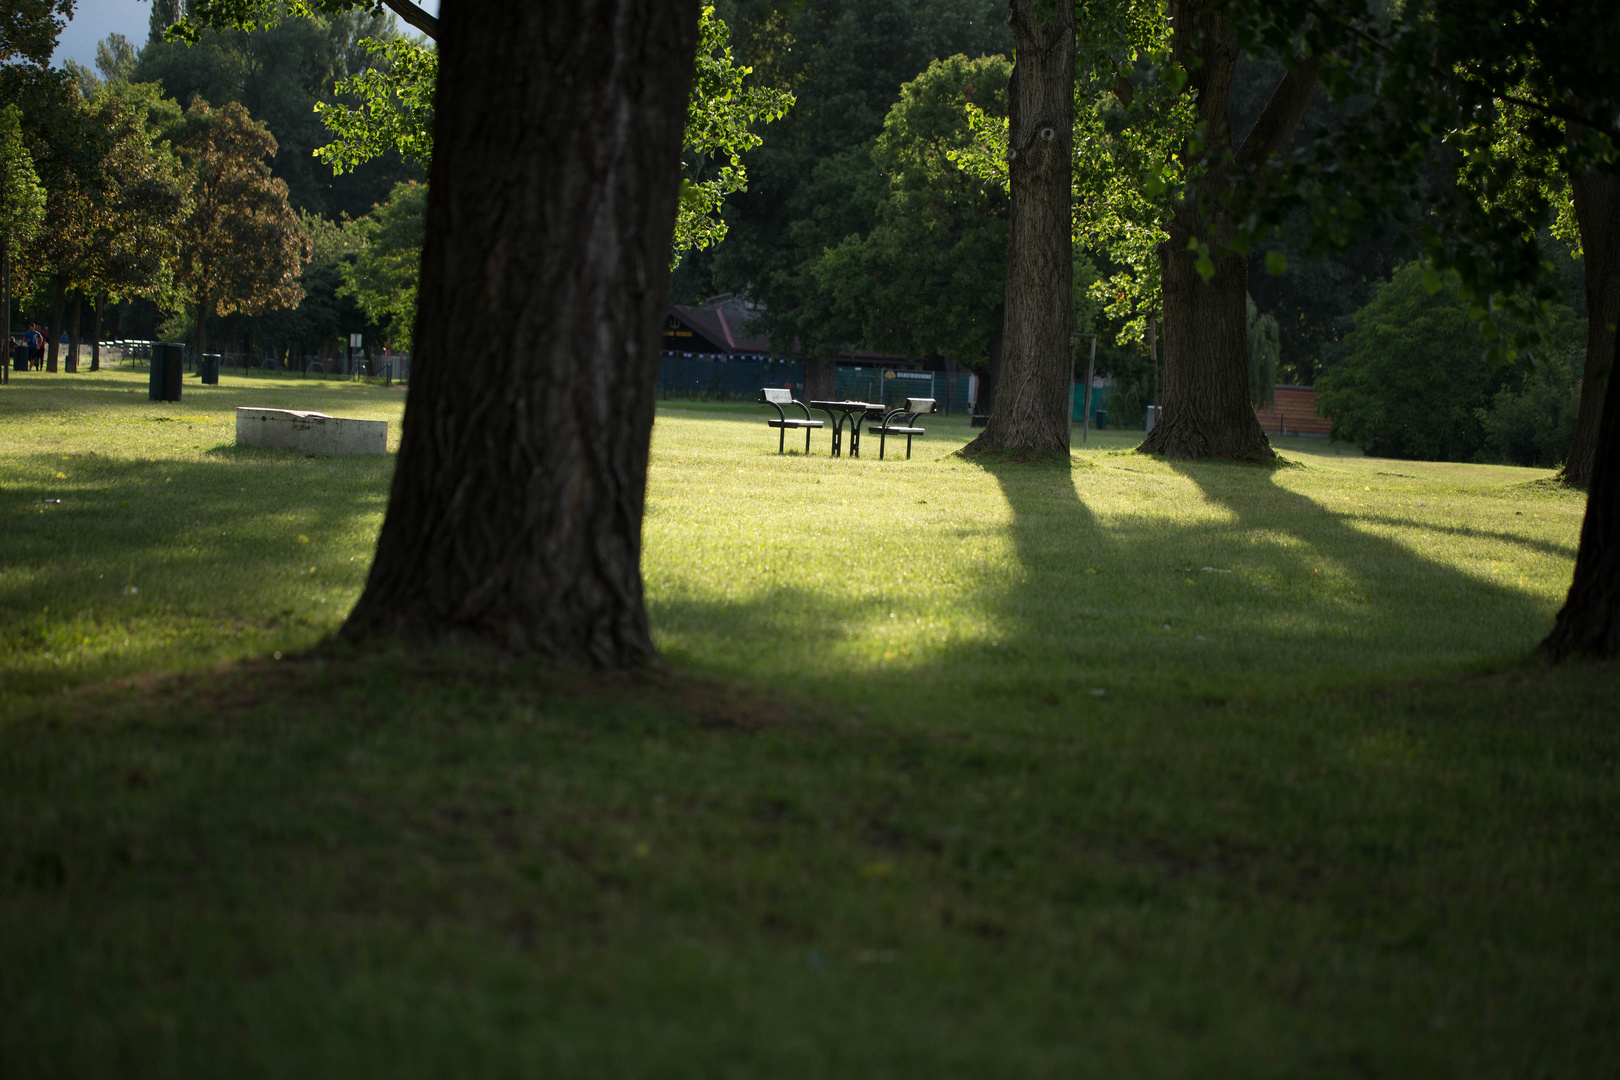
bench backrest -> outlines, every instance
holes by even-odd
[[[792,390],[784,388],[761,388],[759,402],[764,403],[787,404],[793,403]]]
[[[936,411],[936,399],[916,398],[906,398],[904,404],[904,411],[908,413],[923,414],[930,414]]]

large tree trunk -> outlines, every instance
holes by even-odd
[[[579,0],[565,4],[492,4],[446,0],[441,10],[435,140],[421,275],[415,365],[390,501],[366,588],[342,632],[349,639],[467,637],[509,649],[611,667],[638,665],[655,656],[644,606],[639,563],[646,476],[683,135],[696,41],[698,0]],[[492,340],[471,359],[463,345],[471,327]]]
[[[63,370],[67,373],[77,373],[79,352],[81,337],[82,307],[83,296],[82,289],[75,289],[68,330],[69,337],[68,350]]]
[[[1166,230],[1169,238],[1160,246],[1164,367],[1163,412],[1139,450],[1184,459],[1216,457],[1268,462],[1275,456],[1250,404],[1246,301],[1247,258],[1222,249],[1233,239],[1234,228],[1222,197],[1285,146],[1316,89],[1319,60],[1308,60],[1282,79],[1238,151],[1231,153],[1230,92],[1239,52],[1234,32],[1208,0],[1172,0],[1170,11],[1174,34],[1173,59],[1187,67],[1203,133],[1203,158],[1211,164],[1195,195],[1178,205]],[[1208,242],[1214,274],[1206,280],[1198,271],[1199,253],[1187,249],[1191,242]]]
[[[1620,322],[1620,172],[1582,172],[1570,177],[1574,208],[1581,237],[1588,318],[1587,342],[1580,401],[1572,444],[1561,477],[1566,484],[1586,489],[1591,482],[1601,418],[1611,369],[1615,358],[1615,325]]]
[[[66,278],[58,273],[55,279],[54,297],[51,317],[46,345],[47,359],[46,369],[49,374],[58,372],[59,340],[61,331],[66,287]]]
[[[1073,370],[1070,335],[1073,324],[1071,174],[1075,50],[1073,5],[1064,2],[1047,11],[1035,0],[1009,0],[1009,14],[1016,50],[1015,68],[1008,88],[1010,211],[1001,360],[995,381],[995,406],[983,433],[962,451],[968,454],[1009,451],[1068,451]]]
[[[1556,660],[1580,654],[1609,658],[1620,654],[1620,402],[1620,380],[1609,378],[1603,404],[1585,514],[1571,587],[1551,632],[1541,645],[1542,650]],[[1620,328],[1611,331],[1611,350],[1620,349]]]

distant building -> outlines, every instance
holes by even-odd
[[[1318,416],[1316,412],[1316,393],[1313,387],[1278,385],[1273,388],[1275,398],[1273,407],[1255,410],[1256,417],[1264,431],[1269,434],[1300,435],[1326,438],[1332,431],[1332,418]]]
[[[747,325],[761,314],[759,306],[729,293],[709,299],[700,305],[671,305],[667,308],[661,343],[663,357],[728,361],[802,360],[797,346],[786,356],[772,351],[767,336]],[[911,360],[899,355],[857,349],[840,351],[837,355],[838,365],[905,367],[920,370],[944,370],[944,362],[935,357]]]

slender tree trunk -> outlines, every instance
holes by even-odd
[[[83,292],[81,288],[74,291],[68,332],[69,336],[68,351],[64,366],[65,373],[77,373],[81,333]]]
[[[1158,319],[1153,315],[1148,315],[1148,346],[1152,381],[1150,395],[1150,404],[1157,406],[1161,403],[1160,393],[1161,391],[1157,341]]]
[[[1073,325],[1071,171],[1075,51],[1073,5],[1063,2],[1046,9],[1035,0],[1009,0],[1009,14],[1016,50],[1015,68],[1008,88],[1010,209],[1002,354],[995,390],[995,407],[982,434],[962,451],[967,454],[1010,451],[1068,452],[1073,368],[1070,334]]]
[[[1541,650],[1557,661],[1576,654],[1610,658],[1620,654],[1620,379],[1609,378],[1607,385],[1595,450],[1585,514],[1571,587],[1551,633],[1542,643]],[[1620,327],[1611,331],[1611,350],[1620,351]]]
[[[59,338],[61,333],[66,284],[65,276],[58,274],[55,279],[54,295],[50,325],[48,329],[47,351],[47,373],[54,373],[58,372]]]
[[[578,0],[565,4],[491,4],[446,0],[441,8],[435,132],[413,377],[390,501],[367,585],[342,633],[350,639],[470,637],[508,649],[610,667],[638,665],[654,658],[639,568],[646,477],[683,136],[696,40],[698,0]],[[469,327],[493,337],[474,365],[463,362]]]
[[[100,358],[100,348],[103,312],[105,304],[105,294],[99,292],[96,296],[92,326],[92,353],[90,371],[97,372],[101,371]]]
[[[990,332],[988,343],[986,372],[981,384],[979,400],[976,406],[976,414],[987,418],[993,414],[995,406],[997,384],[1002,368],[1004,333],[1004,312],[998,311],[993,314],[993,327]]]
[[[1139,450],[1184,459],[1215,457],[1267,462],[1275,456],[1250,404],[1247,328],[1247,258],[1223,250],[1235,233],[1222,196],[1285,147],[1316,89],[1319,60],[1308,60],[1283,78],[1239,149],[1231,153],[1230,99],[1238,55],[1236,36],[1210,0],[1171,0],[1170,11],[1174,33],[1173,58],[1188,68],[1203,133],[1203,156],[1211,163],[1196,196],[1176,206],[1160,249],[1164,364],[1163,412]],[[1214,273],[1206,280],[1198,271],[1199,253],[1187,249],[1195,240],[1209,243]]]
[[[210,304],[209,292],[205,289],[201,293],[196,308],[196,338],[197,370],[201,370],[207,345],[206,319]]]
[[[8,384],[10,375],[14,362],[14,349],[11,332],[12,326],[12,307],[11,298],[12,264],[10,254],[10,235],[8,231],[0,240],[4,244],[0,249],[0,289],[0,310],[4,310],[4,332],[6,340],[6,347],[3,361],[0,365],[0,383]]]
[[[832,400],[836,391],[836,363],[834,357],[807,354],[804,360],[805,382],[805,401],[814,400]]]
[[[1560,478],[1567,484],[1585,489],[1590,485],[1609,378],[1615,357],[1615,325],[1620,322],[1620,172],[1587,172],[1570,176],[1573,202],[1581,238],[1588,317],[1587,343],[1579,407],[1572,444]]]

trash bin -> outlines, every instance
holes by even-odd
[[[198,368],[201,383],[206,384],[217,385],[219,381],[219,371],[222,358],[222,354],[205,354],[201,359]]]
[[[1098,430],[1106,430],[1108,426],[1108,412],[1105,410],[1097,410],[1095,414],[1095,425]]]
[[[176,343],[154,343],[151,348],[149,399],[155,401],[180,401],[183,367],[183,345]]]
[[[1151,433],[1157,421],[1160,407],[1152,405],[1146,406],[1145,425],[1145,429],[1146,433]]]
[[[13,360],[13,370],[20,372],[26,372],[28,367],[29,351],[27,344],[23,344],[18,346],[14,349]]]

